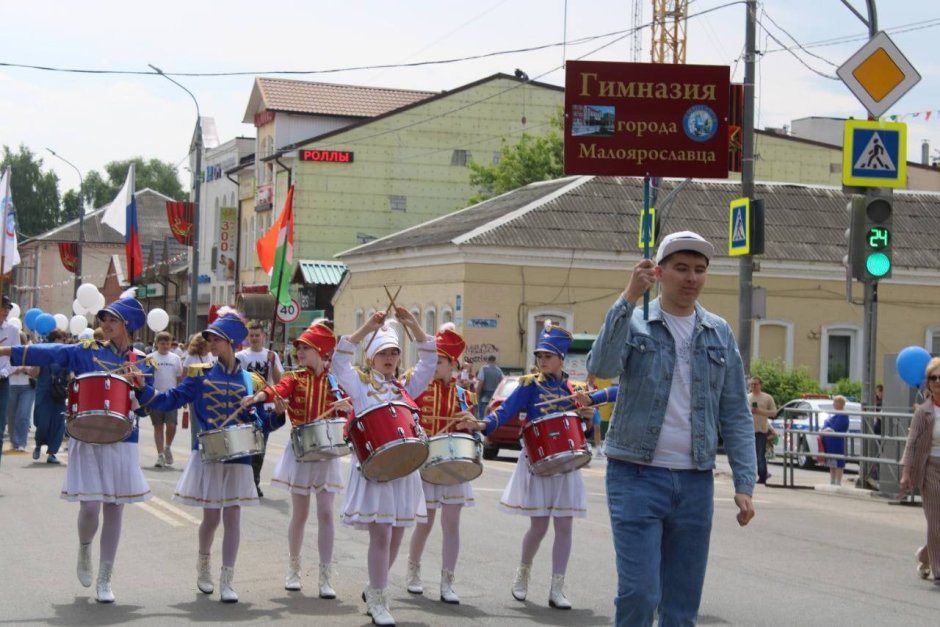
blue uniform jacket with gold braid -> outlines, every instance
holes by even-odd
[[[152,375],[154,368],[153,361],[131,348],[121,353],[110,342],[99,342],[95,340],[87,340],[77,344],[35,344],[12,347],[10,359],[12,366],[47,366],[54,363],[68,369],[76,375],[115,369],[130,361],[130,354],[134,353],[136,366],[145,374]],[[139,439],[139,434],[136,423],[130,434],[124,441],[136,443]],[[152,376],[144,377],[145,389],[149,388],[152,394]],[[139,414],[143,414],[143,410],[134,410]]]
[[[525,412],[527,422],[549,414],[568,411],[574,411],[576,407],[574,399],[567,399],[537,407],[536,404],[543,402],[570,396],[573,389],[582,389],[580,384],[574,385],[569,383],[567,373],[563,373],[561,378],[550,377],[540,373],[536,375],[526,375],[519,378],[519,386],[511,393],[497,410],[484,418],[487,425],[483,432],[488,435],[518,413]]]
[[[252,376],[253,390],[246,389],[243,370],[237,360],[230,371],[220,362],[190,366],[187,370],[185,378],[175,387],[157,394],[152,387],[139,393],[140,405],[149,410],[171,411],[190,402],[201,431],[213,430],[221,427],[228,417],[238,410],[241,399],[261,389],[265,383],[258,377]],[[266,432],[278,427],[278,417],[265,410],[263,404],[257,403],[247,411],[239,411],[227,425],[236,425],[240,423],[255,423]],[[231,463],[250,463],[251,456],[231,460]],[[198,443],[192,449],[198,449]]]

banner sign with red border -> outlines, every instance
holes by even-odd
[[[685,65],[578,61],[568,61],[566,69],[565,110],[565,174],[578,174],[622,176],[666,176],[708,178],[728,178],[728,125],[730,70],[727,66]]]

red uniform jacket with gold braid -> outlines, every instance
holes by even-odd
[[[457,386],[452,382],[444,383],[439,379],[435,378],[422,394],[415,400],[420,413],[420,422],[429,437],[436,435],[447,425],[451,418],[463,410],[458,397]],[[473,406],[469,393],[464,390],[463,394],[468,409]]]
[[[327,369],[319,377],[311,369],[305,368],[286,372],[272,390],[271,386],[265,387],[269,402],[273,401],[275,393],[288,401],[288,413],[291,424],[295,426],[309,422],[326,412],[332,402],[338,399],[330,383]],[[324,419],[334,417],[328,414]]]

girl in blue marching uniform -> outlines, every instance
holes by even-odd
[[[180,385],[158,394],[151,388],[139,394],[143,408],[170,411],[191,402],[201,433],[221,428],[226,424],[253,423],[260,429],[270,430],[272,417],[267,414],[260,403],[242,411],[242,398],[253,396],[255,387],[264,385],[240,367],[234,349],[247,337],[247,328],[238,314],[226,312],[222,313],[202,334],[218,361],[211,365],[191,367]],[[203,519],[198,531],[197,587],[203,594],[210,594],[215,590],[210,571],[210,555],[215,533],[221,521],[224,525],[220,587],[221,602],[237,603],[238,597],[232,586],[240,536],[240,506],[259,504],[251,466],[251,457],[247,456],[220,463],[203,462],[197,445],[194,449],[173,496],[174,500],[190,506],[203,508]]]
[[[511,590],[513,597],[521,602],[526,599],[531,565],[552,520],[555,533],[552,555],[552,576],[549,600],[550,607],[557,609],[570,609],[571,605],[564,592],[564,581],[572,546],[573,519],[586,517],[586,495],[581,470],[550,476],[540,476],[532,473],[529,466],[529,457],[524,447],[499,503],[499,509],[507,513],[530,517],[530,528],[523,538],[521,559]],[[527,422],[554,413],[575,409],[574,390],[563,370],[565,354],[573,338],[568,331],[547,321],[538,339],[535,355],[539,373],[520,377],[519,385],[496,411],[480,421],[464,421],[457,426],[482,430],[488,434],[520,412],[525,412]],[[541,404],[554,399],[557,403]]]
[[[79,551],[76,575],[83,586],[90,587],[93,579],[91,547],[101,519],[100,561],[96,585],[96,601],[109,604],[115,600],[111,587],[112,572],[121,533],[124,504],[148,500],[152,495],[140,467],[136,416],[131,416],[132,428],[128,437],[122,441],[109,444],[93,444],[71,439],[65,480],[61,495],[66,500],[81,503],[78,518]],[[106,341],[87,340],[79,344],[33,344],[26,346],[0,347],[0,355],[9,355],[13,365],[46,366],[57,364],[79,375],[104,370],[146,375],[134,378],[138,385],[149,387],[152,366],[141,353],[135,352],[131,345],[131,335],[146,322],[146,314],[142,305],[133,297],[124,297],[100,310],[96,315]]]

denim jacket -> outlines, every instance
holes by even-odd
[[[609,379],[619,375],[622,393],[618,396],[606,438],[605,451],[612,458],[647,464],[652,461],[664,419],[676,357],[675,343],[664,322],[659,298],[649,304],[649,320],[643,320],[642,309],[629,304],[620,297],[611,308],[587,359],[587,370],[596,377]],[[735,339],[727,322],[696,304],[693,349],[691,400],[692,404],[691,429],[693,461],[699,470],[714,469],[720,430],[732,469],[735,492],[751,494],[756,476],[756,459],[753,422],[747,401],[745,374]]]

